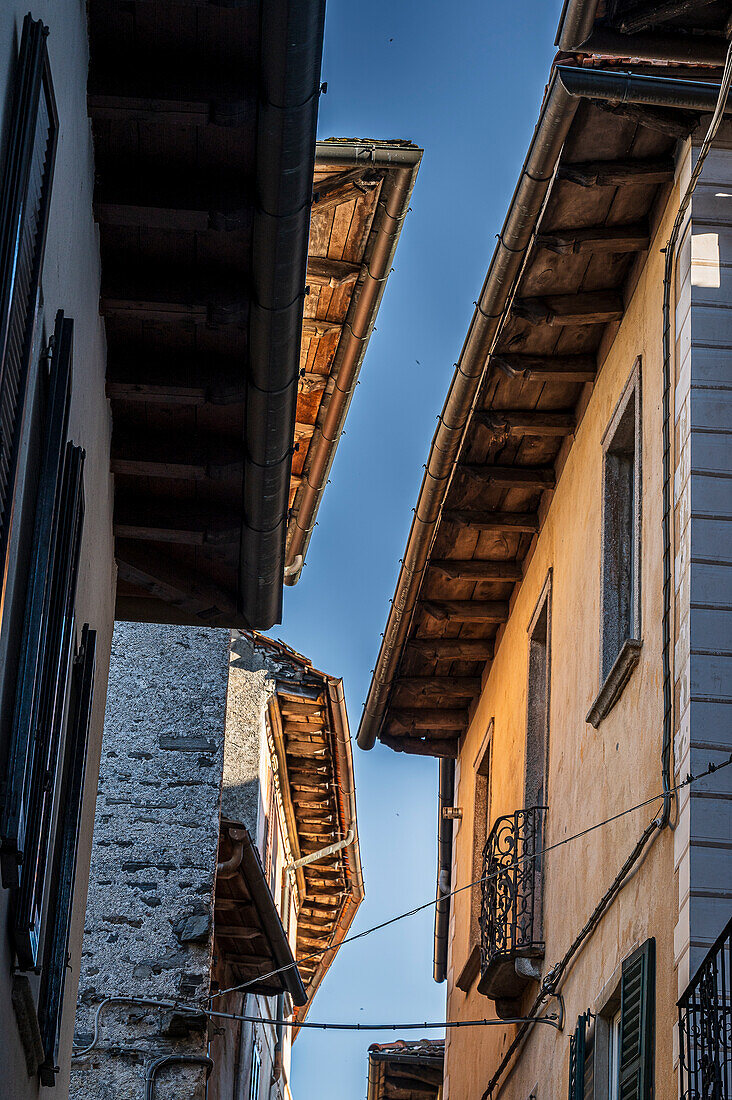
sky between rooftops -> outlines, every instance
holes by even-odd
[[[323,71],[329,90],[320,103],[319,137],[409,138],[425,150],[408,217],[340,445],[300,583],[285,590],[284,623],[271,632],[310,657],[317,667],[344,678],[352,734],[355,738],[435,424],[536,121],[552,57],[562,0],[454,0],[449,5],[432,0],[328,0]],[[367,895],[351,930],[355,933],[435,896],[437,761],[397,754],[378,745],[368,754],[354,747],[360,836]],[[432,982],[433,909],[341,949],[310,1010],[313,1021],[376,1022],[445,1019],[445,987]],[[393,1037],[387,1033],[302,1032],[294,1045],[291,1084],[294,1100],[362,1100],[366,1097],[367,1045]]]

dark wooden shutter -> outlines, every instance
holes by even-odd
[[[42,976],[38,1012],[44,1056],[40,1070],[41,1084],[53,1086],[58,1068],[58,1050],[65,980],[69,949],[69,940],[88,741],[93,695],[96,655],[96,633],[85,623],[79,648],[74,660],[60,799],[59,820],[57,827],[50,887],[54,903],[45,935]]]
[[[653,1062],[655,995],[655,939],[650,939],[623,963],[621,983],[621,1004],[619,1090],[620,1100],[651,1100],[653,1093]]]
[[[54,560],[59,524],[60,491],[65,454],[71,379],[73,323],[60,312],[56,319],[49,384],[47,415],[44,428],[44,448],[37,494],[33,541],[33,558],[30,568],[16,696],[6,791],[1,824],[3,884],[7,887],[19,886],[19,867],[23,851],[27,826],[28,790],[40,714],[43,668],[48,636]]]
[[[585,1038],[585,1050],[583,1084],[583,1100],[594,1100],[595,1094],[595,1046],[597,1027],[597,1021],[593,1017],[594,1023],[590,1024],[591,1015],[588,1011]]]
[[[584,1013],[578,1019],[574,1034],[570,1038],[569,1090],[568,1095],[569,1100],[584,1100],[584,1068],[585,1062],[587,1017]]]
[[[55,331],[43,459],[37,497],[33,549],[14,713],[6,795],[2,818],[3,884],[18,888],[15,899],[14,940],[21,967],[36,964],[59,747],[67,698],[72,648],[73,615],[83,519],[83,450],[65,442],[68,415],[74,323],[59,314]]]
[[[40,280],[57,139],[58,123],[46,48],[47,28],[27,15],[24,22],[6,152],[0,174],[0,565],[6,558],[18,453],[30,360],[33,346]]]

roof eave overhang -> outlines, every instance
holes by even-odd
[[[383,170],[385,174],[381,199],[370,231],[365,253],[368,260],[352,301],[336,355],[338,371],[335,388],[330,398],[325,418],[314,439],[314,455],[308,457],[307,477],[292,509],[288,527],[285,584],[294,586],[300,578],[324,491],[327,484],[363,362],[385,290],[424,150],[406,142],[390,143],[347,140],[317,142],[316,162],[348,168],[370,167]]]
[[[581,99],[619,100],[626,104],[707,110],[713,109],[716,90],[713,84],[643,75],[612,72],[562,65],[553,70],[534,137],[467,334],[432,443],[396,588],[359,729],[357,741],[362,750],[372,748],[380,732],[422,584],[424,573],[437,531],[442,508],[480,389],[491,363],[491,355],[510,307],[542,208],[550,188],[563,146]],[[434,745],[433,755],[456,755],[456,745]]]

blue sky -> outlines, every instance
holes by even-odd
[[[352,735],[356,733],[433,431],[462,341],[535,124],[552,57],[561,0],[525,0],[521,3],[459,0],[448,5],[431,0],[328,0],[323,73],[329,92],[321,99],[319,137],[409,138],[424,148],[424,158],[382,305],[299,585],[286,590],[283,625],[272,632],[310,657],[318,667],[344,678]],[[435,895],[437,761],[396,754],[379,746],[367,754],[355,748],[359,825],[367,895],[351,931],[360,931]],[[311,1009],[312,1020],[377,1022],[444,1019],[444,987],[432,982],[432,909],[341,949]],[[301,1032],[293,1050],[293,1100],[363,1100],[366,1094],[368,1044],[394,1037],[386,1034]]]

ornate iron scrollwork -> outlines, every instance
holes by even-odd
[[[678,1003],[679,1019],[682,1100],[732,1100],[732,919],[712,947]]]
[[[481,921],[481,968],[484,972],[496,958],[508,958],[520,955],[542,955],[544,947],[541,926],[541,850],[543,843],[544,807],[535,807],[498,818],[490,832],[483,853]]]

